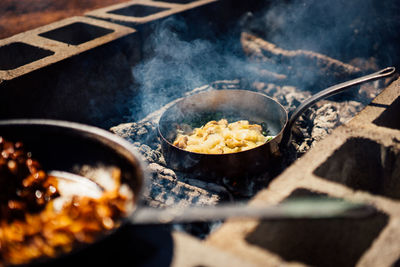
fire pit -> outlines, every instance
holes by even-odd
[[[210,90],[244,89],[264,94],[279,102],[290,113],[309,96],[331,85],[390,66],[398,67],[400,41],[394,30],[399,26],[397,1],[339,1],[332,6],[331,1],[270,1],[252,6],[256,2],[195,0],[159,1],[136,0],[91,11],[82,17],[68,18],[0,41],[0,98],[8,100],[0,108],[0,118],[40,117],[78,121],[106,128],[130,141],[147,161],[152,180],[145,195],[145,204],[156,208],[197,205],[216,205],[220,203],[251,200],[251,205],[275,204],[297,195],[323,195],[371,204],[380,210],[375,217],[356,222],[323,220],[316,222],[261,222],[256,221],[201,224],[182,224],[158,228],[126,229],[127,234],[71,259],[73,263],[85,261],[113,247],[123,265],[130,261],[128,246],[135,250],[139,264],[172,265],[181,266],[189,254],[198,255],[183,244],[190,243],[200,251],[212,254],[214,247],[236,255],[220,256],[216,262],[229,263],[230,257],[238,266],[265,265],[282,265],[292,262],[315,265],[381,265],[390,266],[400,258],[398,246],[391,236],[398,236],[398,166],[399,120],[398,116],[400,88],[397,76],[361,86],[347,93],[317,103],[299,119],[294,130],[291,145],[282,151],[282,158],[268,171],[234,180],[219,177],[212,181],[205,181],[189,173],[175,171],[167,167],[156,129],[160,115],[179,98]],[[199,256],[192,266],[206,266],[214,264]],[[147,239],[152,231],[163,238],[157,245]],[[198,238],[181,237],[175,230],[192,234]],[[114,261],[100,256],[99,263]],[[175,244],[180,244],[181,251],[174,251]],[[314,256],[311,252],[318,251],[320,256]],[[303,233],[297,234],[298,224]],[[342,248],[350,243],[349,251]],[[143,241],[143,246],[137,244],[137,240]],[[123,238],[123,247],[118,243]]]

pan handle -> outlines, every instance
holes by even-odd
[[[155,224],[178,223],[201,222],[221,220],[231,218],[244,219],[248,218],[268,220],[314,219],[319,219],[344,218],[355,219],[364,218],[376,214],[377,210],[372,206],[366,204],[349,202],[344,200],[324,197],[306,197],[302,198],[294,198],[275,205],[270,205],[259,207],[255,206],[243,205],[236,203],[223,204],[216,206],[203,206],[173,207],[163,209],[140,207],[133,214],[127,218],[130,223],[135,224]]]
[[[319,92],[311,97],[305,101],[294,111],[289,120],[284,130],[282,139],[281,146],[288,146],[291,139],[292,128],[297,119],[303,114],[303,112],[312,106],[318,101],[339,93],[346,90],[350,87],[367,82],[375,80],[392,75],[395,71],[395,67],[388,67],[377,72],[364,76],[348,81],[329,87]]]

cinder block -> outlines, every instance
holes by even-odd
[[[172,235],[174,242],[174,254],[170,267],[187,267],[200,266],[219,267],[223,266],[236,267],[255,267],[256,265],[238,258],[234,255],[229,253],[224,252],[214,247],[209,246],[205,244],[196,238],[180,232],[174,231]]]
[[[307,220],[265,222],[253,220],[243,222],[229,221],[207,238],[206,243],[218,247],[260,266],[296,265],[353,266],[391,266],[400,258],[400,246],[397,241],[400,236],[400,205],[399,201],[400,167],[400,130],[374,125],[373,121],[381,115],[383,110],[372,110],[367,113],[357,115],[352,122],[335,129],[332,134],[320,142],[273,181],[267,189],[263,190],[252,199],[249,205],[259,205],[276,204],[290,197],[301,195],[310,195],[321,194],[344,200],[371,204],[379,211],[370,217],[354,220],[337,219],[313,221]],[[397,105],[398,91],[398,80],[373,101],[386,105]]]
[[[390,85],[379,95],[363,110],[355,117],[351,120],[349,124],[358,127],[355,125],[370,125],[370,127],[381,127],[388,128],[396,130],[400,130],[400,78]]]
[[[133,26],[140,24],[143,24],[161,19],[172,15],[214,2],[219,0],[177,0],[159,1],[137,0],[136,0],[114,5],[92,11],[85,14],[87,16],[104,19],[121,24]]]
[[[0,69],[0,80],[10,80],[65,59],[110,42],[123,36],[134,33],[134,29],[118,25],[103,21],[85,17],[73,17],[43,26],[30,31],[25,32],[0,41],[0,54],[1,58]]]

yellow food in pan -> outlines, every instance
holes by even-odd
[[[261,126],[257,124],[251,124],[246,120],[241,120],[236,122],[230,123],[225,119],[222,119],[218,121],[211,121],[199,128],[195,128],[191,134],[178,133],[173,145],[185,150],[192,152],[208,154],[222,154],[238,152],[250,149],[261,145],[275,137],[273,136],[266,136],[262,134],[263,130]]]

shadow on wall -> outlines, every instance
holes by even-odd
[[[246,241],[251,244],[262,248],[278,255],[287,261],[296,261],[315,266],[354,266],[365,251],[366,251],[388,222],[388,215],[379,212],[376,216],[360,219],[332,219],[310,220],[301,220],[262,222],[246,237]],[[297,189],[289,197],[312,196],[322,196],[319,194],[303,189]]]
[[[387,147],[372,140],[361,138],[350,138],[323,163],[313,173],[322,178],[348,186],[355,190],[363,190],[373,194],[381,195],[393,198],[400,199],[400,150],[390,146]]]
[[[400,97],[397,97],[397,99],[381,114],[378,118],[373,121],[373,123],[379,126],[394,129],[400,130]]]

